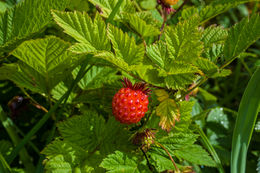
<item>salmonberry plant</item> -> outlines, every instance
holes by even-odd
[[[203,121],[211,109],[199,111],[197,109],[199,102],[194,98],[199,91],[207,99],[215,98],[201,86],[208,81],[229,76],[232,72],[228,65],[236,59],[248,56],[246,50],[260,38],[260,17],[256,11],[227,29],[214,23],[215,17],[243,3],[256,3],[251,0],[215,0],[198,7],[186,0],[76,0],[25,0],[14,5],[9,1],[0,15],[0,79],[4,84],[12,80],[20,94],[9,101],[10,117],[7,110],[0,107],[1,121],[13,141],[13,145],[7,140],[0,140],[0,171],[13,172],[17,171],[34,172],[132,172],[177,172],[190,173],[204,170],[210,166],[212,171],[224,172],[223,163],[202,129]],[[23,134],[15,124],[26,119],[20,117],[21,112],[29,112],[33,109],[37,121],[30,122],[30,118],[25,126],[27,133]],[[17,155],[25,169],[12,168],[11,163],[15,161]],[[241,170],[246,169],[235,160],[242,155],[233,154],[232,161]],[[251,96],[259,99],[259,83],[255,82],[255,94]],[[37,152],[41,157],[30,157],[31,152]],[[42,137],[36,136],[42,129],[46,129]],[[248,134],[247,148],[252,133],[249,129]],[[34,138],[38,138],[39,147],[34,142]],[[259,69],[253,77],[259,78]],[[26,151],[30,146],[34,151]],[[231,171],[236,172],[235,165]],[[254,111],[257,115],[257,105]]]

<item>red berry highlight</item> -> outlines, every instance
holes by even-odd
[[[145,115],[145,114],[148,110],[148,106],[149,102],[148,97],[150,90],[145,83],[137,83],[133,85],[132,84],[129,80],[125,78],[123,83],[124,87],[119,90],[114,96],[113,98],[112,105],[113,113],[116,119],[117,120],[121,123],[125,124],[129,124],[138,123]]]

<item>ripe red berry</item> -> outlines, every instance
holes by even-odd
[[[132,84],[129,80],[125,78],[124,81],[123,85],[124,87],[119,90],[115,95],[113,98],[112,105],[113,113],[116,119],[122,123],[126,124],[130,124],[139,122],[145,115],[145,114],[148,110],[148,106],[149,102],[148,98],[148,94],[150,91],[146,84],[144,83],[137,83],[133,85]]]

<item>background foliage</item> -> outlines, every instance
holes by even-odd
[[[167,15],[155,0],[41,0],[1,0],[0,5],[0,119],[2,123],[0,127],[0,172],[179,172],[260,172],[259,135],[260,123],[259,119],[260,87],[259,79],[260,51],[260,22],[258,1],[250,0],[202,0],[180,1],[171,7],[177,11]],[[122,86],[120,80],[126,76],[133,82],[143,81],[147,83],[152,90],[150,98],[149,110],[142,121],[135,125],[124,125],[115,120],[112,114],[112,97]],[[137,137],[146,134],[139,142]]]

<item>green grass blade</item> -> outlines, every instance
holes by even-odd
[[[196,128],[201,138],[201,141],[204,147],[207,148],[208,152],[209,151],[217,165],[217,170],[218,168],[219,173],[223,173],[225,172],[222,165],[220,160],[214,148],[210,143],[210,142],[205,134],[201,128],[197,126]]]
[[[32,136],[44,125],[51,115],[52,114],[56,111],[63,101],[63,100],[67,100],[67,96],[68,98],[70,94],[76,85],[81,79],[87,71],[83,70],[87,67],[88,61],[87,59],[82,65],[80,71],[77,76],[68,90],[54,105],[43,117],[26,135],[20,143],[18,144],[7,158],[6,160],[9,165],[15,158],[19,152],[24,146],[27,142],[28,143]],[[93,55],[88,55],[91,56]],[[88,57],[87,58],[88,60]]]
[[[0,172],[11,173],[11,168],[10,167],[1,153],[0,154]]]
[[[242,99],[240,103],[234,131],[233,136],[232,142],[231,163],[231,173],[244,173],[246,168],[246,160],[247,150],[250,142],[257,116],[260,103],[260,68],[258,68],[251,78],[243,95]]]
[[[120,7],[123,2],[123,0],[119,0],[116,5],[115,7],[110,14],[107,20],[107,23],[111,23],[113,20],[115,16],[119,10]]]

